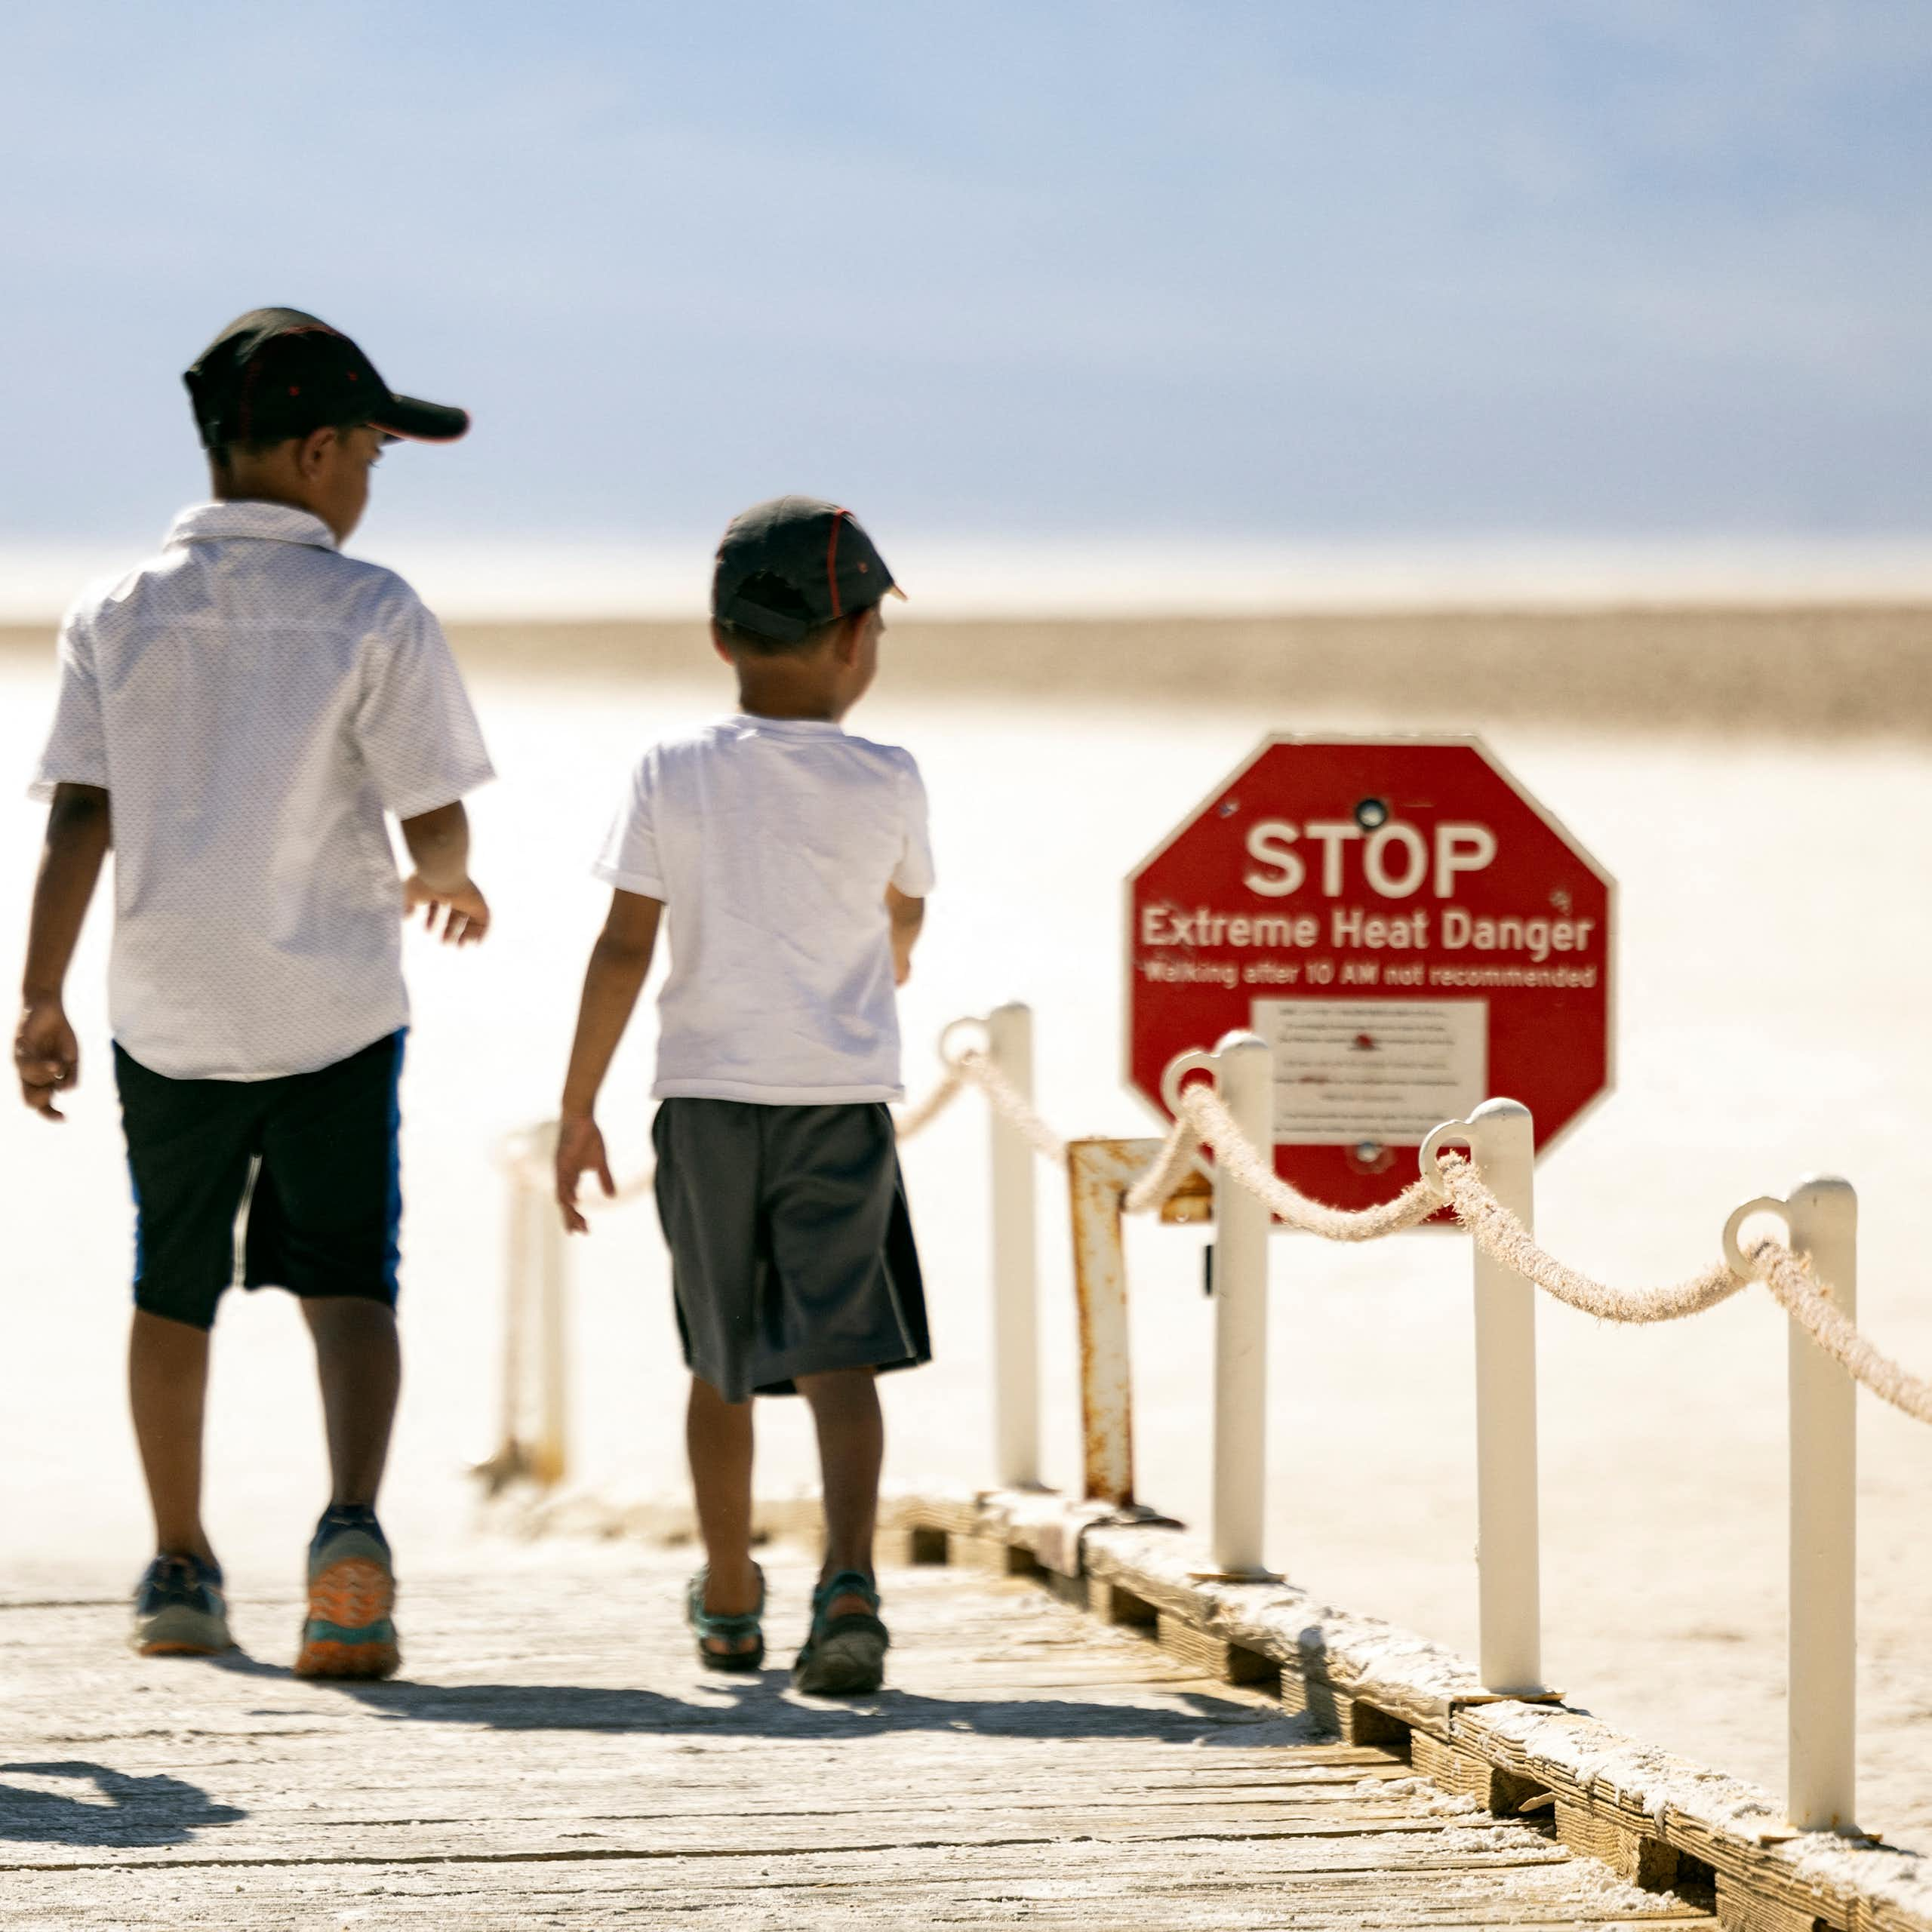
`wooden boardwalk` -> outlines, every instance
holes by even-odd
[[[122,1647],[125,1604],[117,1589],[0,1604],[0,1927],[1597,1927],[1712,1922],[1695,1903],[1632,1889],[1528,1820],[1499,1822],[1420,1782],[1389,1752],[1326,1741],[1267,1697],[1202,1677],[1140,1635],[1106,1627],[1029,1582],[936,1567],[886,1572],[887,1610],[898,1639],[888,1690],[855,1709],[796,1699],[784,1674],[809,1583],[798,1552],[771,1555],[773,1664],[761,1681],[718,1678],[697,1669],[678,1617],[688,1551],[485,1544],[464,1570],[405,1580],[408,1682],[355,1689],[306,1686],[288,1676],[297,1601],[238,1593],[236,1632],[253,1654],[224,1665],[137,1661]]]

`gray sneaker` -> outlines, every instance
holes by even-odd
[[[811,1632],[792,1667],[794,1687],[807,1694],[835,1697],[869,1695],[881,1687],[890,1636],[878,1613],[880,1599],[872,1577],[856,1571],[844,1571],[824,1580],[814,1592]],[[830,1614],[831,1603],[844,1598],[855,1598],[868,1606],[865,1611]]]
[[[235,1647],[226,1619],[222,1572],[218,1564],[191,1555],[158,1554],[143,1576],[135,1598],[132,1646],[139,1655],[218,1655]]]

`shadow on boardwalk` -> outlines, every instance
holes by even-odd
[[[1318,1723],[1247,1703],[1177,1687],[1171,1711],[1129,1702],[1105,1703],[1040,1697],[942,1699],[887,1687],[873,1697],[852,1703],[808,1701],[789,1694],[789,1673],[780,1669],[741,1678],[719,1678],[705,1697],[689,1699],[642,1688],[501,1683],[445,1685],[395,1681],[383,1683],[342,1682],[326,1686],[386,1721],[475,1727],[509,1732],[570,1731],[617,1734],[725,1734],[796,1739],[926,1732],[1071,1740],[1106,1738],[1239,1746],[1303,1745],[1327,1734]],[[288,1669],[237,1655],[220,1660],[217,1668],[263,1678],[288,1678]]]
[[[65,1760],[0,1764],[0,1840],[118,1849],[160,1847],[189,1844],[203,1828],[238,1823],[250,1816],[245,1809],[214,1801],[208,1792],[188,1781],[167,1774],[130,1775],[89,1761]],[[23,1776],[51,1781],[72,1781],[91,1788],[92,1796],[83,1796],[17,1784],[13,1779]]]

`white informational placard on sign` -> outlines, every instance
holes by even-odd
[[[1305,999],[1257,999],[1253,1004],[1253,1028],[1269,1045],[1274,1061],[1275,1141],[1283,1146],[1410,1145],[1420,1142],[1440,1121],[1464,1117],[1487,1095],[1487,1003],[1480,999],[1411,1001]]]

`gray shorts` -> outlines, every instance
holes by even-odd
[[[889,1109],[881,1103],[793,1106],[679,1097],[661,1102],[654,1125],[657,1208],[672,1260],[674,1296],[686,1359],[693,1372],[733,1402],[758,1393],[795,1393],[795,1377],[849,1367],[891,1369],[924,1364],[931,1355],[921,1276]]]

